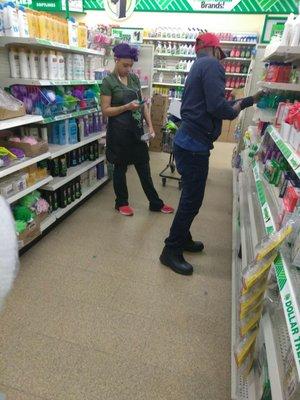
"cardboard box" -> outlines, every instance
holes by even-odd
[[[153,128],[156,135],[156,138],[158,138],[162,139],[163,134],[162,131],[164,125],[160,124],[153,124]]]
[[[158,94],[154,94],[152,98],[152,105],[156,105],[165,108],[163,109],[168,109],[169,105],[169,97],[166,95]]]
[[[27,245],[39,236],[41,235],[40,224],[37,218],[34,221],[29,224],[28,225],[25,231],[19,234],[18,237],[18,241],[19,249]]]
[[[162,150],[162,142],[160,138],[155,137],[154,139],[150,141],[149,150],[152,151],[157,152],[161,152]]]
[[[22,116],[26,114],[26,111],[24,105],[22,105],[19,109],[19,110],[14,111],[6,109],[7,108],[0,107],[0,120],[4,120],[18,117]]]
[[[167,111],[162,109],[162,107],[158,106],[155,106],[151,107],[151,119],[153,124],[158,125],[163,125],[166,123],[167,119]]]
[[[40,139],[36,145],[31,145],[27,143],[18,142],[0,141],[0,146],[6,147],[8,148],[12,147],[20,149],[24,151],[26,157],[34,157],[42,154],[47,152],[48,150],[48,143]]]

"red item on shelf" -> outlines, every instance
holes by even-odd
[[[290,212],[294,212],[295,209],[299,200],[299,193],[293,186],[289,186],[286,190],[285,194],[283,198],[283,201],[286,211]]]
[[[241,63],[237,63],[235,67],[235,72],[237,73],[241,73]]]
[[[236,63],[232,63],[230,67],[230,71],[231,73],[235,73],[236,65]]]

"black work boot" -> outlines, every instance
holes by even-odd
[[[204,244],[200,241],[194,241],[191,239],[190,239],[185,243],[184,247],[184,251],[191,252],[202,252],[204,248]]]
[[[175,272],[184,275],[192,275],[193,273],[193,266],[187,262],[184,258],[182,254],[179,254],[175,252],[169,248],[165,246],[161,255],[160,258],[161,263],[169,267]]]

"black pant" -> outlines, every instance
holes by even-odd
[[[136,170],[140,179],[141,184],[144,191],[149,201],[149,207],[151,211],[160,211],[164,204],[162,200],[159,197],[154,187],[153,182],[151,176],[150,166],[148,161],[142,163],[138,163],[134,164]],[[115,164],[114,167],[113,179],[114,189],[116,196],[116,208],[128,205],[128,192],[126,179],[127,165],[125,164]]]
[[[177,169],[181,176],[182,182],[182,192],[178,208],[171,227],[169,236],[165,241],[166,246],[179,253],[181,253],[186,242],[192,238],[190,231],[191,224],[198,213],[203,201],[209,167],[209,153],[195,153],[186,150],[174,144],[174,153]]]

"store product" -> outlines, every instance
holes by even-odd
[[[24,7],[20,5],[18,7],[18,21],[19,31],[20,37],[29,37],[29,30],[27,14],[25,7]]]
[[[12,2],[7,2],[9,3],[5,3],[3,11],[4,31],[6,36],[9,36],[16,37],[20,36],[18,17],[18,13],[15,4]]]
[[[30,71],[29,57],[29,53],[26,48],[19,48],[20,69],[21,74],[21,78],[28,79],[30,79],[31,74]]]
[[[39,58],[39,56],[37,52],[33,50],[31,50],[29,54],[29,60],[30,74],[30,78],[33,79],[38,79],[40,75]]]

